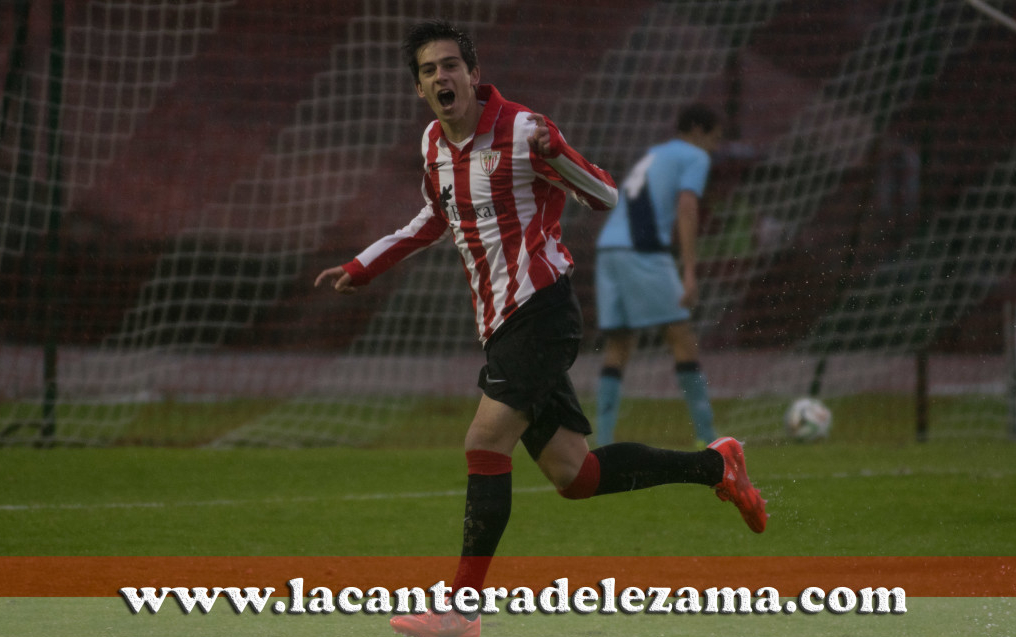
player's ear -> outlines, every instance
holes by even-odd
[[[469,72],[470,78],[470,82],[471,86],[475,88],[479,85],[480,79],[480,70],[478,64]]]
[[[415,83],[416,92],[417,92],[419,98],[425,98],[425,95],[422,88],[422,85],[418,79]]]

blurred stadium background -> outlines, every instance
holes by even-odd
[[[726,114],[728,141],[717,158],[706,198],[701,249],[702,303],[696,316],[721,431],[756,441],[780,441],[783,411],[793,397],[813,393],[834,407],[834,436],[862,441],[956,436],[1014,437],[1016,252],[1016,34],[1004,17],[1016,15],[1014,0],[993,0],[988,8],[957,0],[627,0],[490,0],[176,0],[11,0],[0,6],[0,446],[145,444],[275,445],[385,445],[406,428],[426,426],[428,444],[458,444],[477,396],[474,379],[482,362],[460,266],[450,242],[415,257],[351,298],[311,288],[317,271],[350,258],[375,237],[402,226],[420,207],[419,135],[431,114],[415,95],[398,51],[406,26],[426,17],[443,16],[468,28],[477,40],[483,81],[556,121],[572,145],[620,179],[646,146],[668,136],[680,105],[702,100]],[[690,439],[667,358],[649,333],[627,378],[621,437]],[[605,217],[575,208],[565,211],[565,240],[579,263],[574,279],[586,312],[588,339],[573,376],[580,391],[591,400],[599,367],[592,290],[593,241]]]

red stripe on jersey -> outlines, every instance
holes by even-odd
[[[505,319],[517,309],[516,296],[519,286],[519,258],[523,245],[523,230],[514,195],[494,202],[507,269],[508,279],[505,283],[504,298],[501,314]],[[514,182],[513,150],[515,139],[515,118],[506,116],[498,119],[494,128],[491,149],[501,153],[501,158],[495,171],[490,176],[490,189],[492,193],[504,192],[513,194]]]
[[[426,152],[425,163],[424,187],[425,193],[425,200],[429,204],[435,215],[442,216],[447,222],[447,217],[442,209],[440,205],[440,178],[437,149],[433,143],[430,143]]]
[[[550,119],[545,118],[551,137],[551,148],[559,154],[545,159],[530,153],[534,168],[547,179],[560,183],[577,194],[583,203],[594,210],[610,210],[617,203],[617,190],[612,178],[608,173],[586,159],[575,150],[566,144],[557,126]]]
[[[429,140],[427,154],[427,159],[428,165],[436,160],[438,153],[437,143],[442,138],[442,131],[437,121],[433,121],[429,126],[425,134]]]
[[[379,241],[356,257],[354,261],[343,266],[351,275],[353,285],[359,286],[367,284],[374,278],[410,255],[429,246],[447,231],[447,222],[441,217],[432,215],[425,218],[420,216],[416,217],[411,224],[402,230]],[[353,262],[361,263],[361,267],[357,268]]]
[[[552,185],[542,180],[533,180],[533,191],[537,206],[537,211],[526,232],[526,242],[533,257],[529,266],[529,276],[535,289],[541,289],[555,282],[561,274],[556,266],[545,257],[544,252],[548,238],[553,236],[552,228],[559,227],[559,216],[564,204],[564,193]],[[568,256],[568,266],[574,264]],[[539,250],[534,250],[534,246],[539,246]]]
[[[472,198],[471,169],[471,154],[472,140],[461,154],[452,144],[451,149],[455,165],[454,178],[455,203],[458,207],[461,231],[467,248],[472,259],[477,278],[475,292],[483,302],[483,339],[488,337],[497,312],[492,301],[493,296],[490,265],[487,258],[486,250],[482,242]]]
[[[430,126],[424,138],[427,140],[425,152],[427,173],[424,180],[427,190],[427,195],[436,214],[440,215],[445,219],[446,223],[450,222],[448,215],[442,208],[441,199],[441,176],[440,169],[443,164],[439,162],[438,142],[442,137],[442,130],[435,120]],[[465,258],[460,252],[459,258],[468,282],[472,276]],[[470,295],[472,306],[475,310],[479,300],[475,287],[470,285]]]

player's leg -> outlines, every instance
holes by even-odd
[[[681,289],[673,259],[669,253],[641,253],[631,250],[603,250],[597,253],[596,285],[597,315],[599,328],[605,337],[603,361],[599,381],[597,401],[597,444],[604,445],[613,442],[622,392],[622,375],[636,344],[635,330],[662,325],[679,320],[687,315],[688,310],[678,307]]]
[[[604,335],[604,353],[597,391],[596,436],[597,443],[601,445],[612,443],[620,405],[623,371],[629,357],[633,337],[627,328],[628,322],[623,296],[624,282],[618,278],[624,275],[623,251],[609,250],[596,253],[595,286],[598,327]]]
[[[554,412],[543,407],[561,386],[575,394],[566,373],[577,355],[581,334],[581,310],[566,276],[558,282],[536,293],[503,325],[487,343],[487,361],[478,383],[484,394],[467,434],[465,444],[468,470],[466,512],[464,525],[462,560],[452,588],[470,587],[481,590],[485,574],[510,515],[511,501],[511,454],[520,438],[533,443],[543,434],[531,431],[533,421]],[[574,425],[587,433],[592,432],[575,399],[571,407],[579,412]]]
[[[558,382],[521,438],[527,450],[547,477],[565,497],[576,499],[673,483],[695,483],[711,486],[719,485],[723,479],[724,461],[720,451],[709,449],[697,452],[675,451],[655,448],[639,443],[614,443],[599,447],[590,453],[586,438],[590,430],[570,379],[565,374]]]
[[[482,394],[477,410],[465,436],[464,446],[467,453],[473,450],[483,450],[511,456],[522,434],[530,424],[526,412],[514,408],[485,394]]]
[[[561,495],[570,499],[579,499],[652,487],[665,484],[686,483],[712,486],[721,500],[733,502],[750,528],[758,534],[764,531],[768,515],[765,511],[765,502],[748,477],[741,445],[732,438],[719,439],[702,451],[689,452],[661,449],[638,443],[615,443],[589,451],[582,433],[561,427],[545,446],[537,461],[541,469],[557,488]]]
[[[719,452],[710,449],[692,452],[662,449],[631,442],[614,443],[589,451],[582,434],[561,427],[547,444],[537,461],[541,469],[563,496],[572,499],[582,499],[599,495],[642,489],[664,484],[687,483],[715,486],[722,481],[724,462]]]
[[[524,413],[484,395],[466,435],[465,450],[468,471],[463,532],[462,558],[452,586],[453,590],[465,587],[481,590],[491,560],[510,517],[512,496],[511,463],[512,451],[529,423]]]
[[[492,559],[510,517],[512,496],[511,453],[529,423],[526,414],[483,394],[473,420],[466,434],[467,483],[462,548],[460,559],[451,587],[453,592],[466,587],[481,590]],[[392,629],[402,634],[420,637],[436,635],[475,636],[480,634],[480,620],[478,616],[466,617],[454,612],[440,614],[429,612],[422,615],[395,616],[391,620]]]
[[[635,336],[630,330],[613,330],[605,333],[603,362],[599,379],[597,397],[596,439],[599,446],[613,442],[616,423],[619,415],[624,370],[635,344]]]
[[[574,482],[581,471],[586,458],[590,451],[586,435],[563,427],[558,427],[556,431],[546,444],[536,459],[537,464],[547,478],[559,492],[565,489]]]
[[[697,447],[703,448],[718,437],[713,427],[713,411],[706,378],[700,364],[697,337],[689,320],[668,324],[665,329],[665,339],[673,355],[676,378],[689,410],[694,427]]]

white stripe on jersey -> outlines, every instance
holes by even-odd
[[[616,203],[618,196],[618,189],[606,184],[592,175],[566,155],[563,154],[555,158],[547,159],[547,163],[554,167],[564,177],[579,190],[580,202],[590,208],[592,203],[589,199],[591,197],[593,201],[612,201]]]

